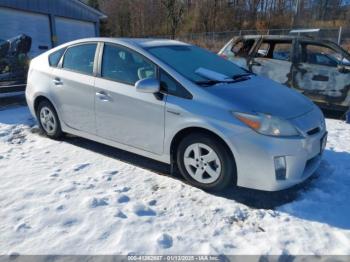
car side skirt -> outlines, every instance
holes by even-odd
[[[93,134],[88,133],[73,129],[69,127],[60,121],[63,132],[67,133],[94,141],[110,146],[123,150],[136,154],[159,161],[164,163],[169,164],[171,163],[169,154],[165,154],[159,155],[137,148],[126,145],[121,143],[115,142],[115,141],[102,138]]]

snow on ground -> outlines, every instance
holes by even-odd
[[[218,195],[207,193],[186,184],[180,178],[165,176],[168,167],[151,160],[79,138],[69,137],[61,141],[50,140],[40,135],[26,107],[15,107],[0,111],[0,254],[219,254],[350,254],[350,125],[336,120],[327,120],[329,132],[329,141],[322,164],[316,175],[301,188],[279,194],[277,198],[284,196],[286,200],[271,209],[262,209],[250,204],[242,194],[246,191],[239,189],[235,192]],[[248,196],[269,202],[272,195],[250,190]]]

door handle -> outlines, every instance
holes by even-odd
[[[106,101],[112,101],[112,99],[106,92],[100,91],[98,92],[96,92],[96,96],[102,101],[108,102]]]
[[[63,83],[60,78],[58,78],[56,77],[53,81],[54,85],[58,86],[63,85]]]

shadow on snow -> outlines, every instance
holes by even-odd
[[[328,224],[336,227],[350,229],[350,192],[350,154],[346,152],[338,152],[326,150],[324,154],[324,159],[315,174],[302,183],[286,190],[275,192],[267,192],[236,187],[229,188],[221,192],[207,192],[210,194],[239,202],[252,208],[273,209],[304,219]],[[65,141],[75,146],[81,147],[92,151],[151,171],[163,175],[168,176],[173,179],[184,181],[180,174],[176,173],[171,177],[169,165],[153,160],[128,152],[81,138],[75,137],[67,137]],[[333,168],[333,162],[331,166],[328,161],[338,162],[342,165],[349,162],[348,167],[344,167],[346,172],[339,171],[339,175]]]

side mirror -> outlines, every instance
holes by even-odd
[[[135,83],[136,90],[139,92],[146,93],[151,93],[155,94],[159,92],[160,90],[160,81],[154,78],[146,78],[140,80]]]

